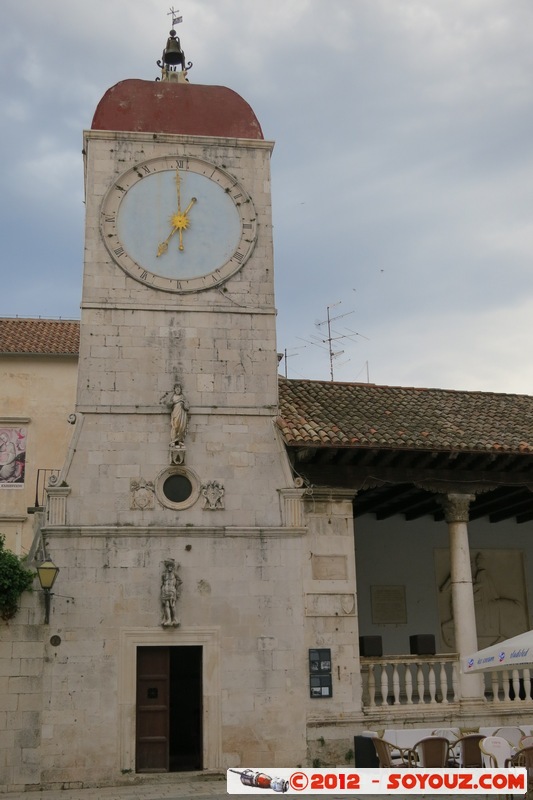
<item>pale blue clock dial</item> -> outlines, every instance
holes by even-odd
[[[202,175],[189,172],[180,172],[181,211],[185,210],[195,197],[194,204],[187,213],[188,227],[182,231],[183,250],[179,249],[179,230],[171,235],[166,252],[158,256],[158,247],[171,234],[173,227],[172,220],[177,211],[176,171],[166,171],[147,176],[138,182],[127,192],[120,206],[117,222],[118,235],[129,255],[135,261],[161,276],[188,278],[202,276],[220,267],[228,261],[238,246],[241,234],[240,218],[235,206],[224,189],[216,183]]]
[[[113,260],[130,276],[148,286],[165,291],[183,293],[200,291],[218,286],[242,268],[252,253],[257,237],[257,222],[254,205],[250,197],[234,177],[223,169],[197,157],[163,156],[135,165],[116,180],[103,199],[101,211],[101,230],[104,243]]]

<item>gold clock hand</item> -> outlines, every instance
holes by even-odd
[[[193,197],[187,207],[183,213],[185,217],[188,213],[192,207],[197,201],[197,197]]]
[[[178,228],[179,232],[179,247],[180,251],[184,251],[183,238],[183,232],[189,225],[189,220],[187,215],[191,208],[198,201],[194,196],[183,213],[178,212],[178,215],[173,219],[174,225]]]
[[[168,248],[168,244],[171,238],[176,232],[179,229],[176,227],[174,227],[168,237],[162,242],[158,245],[157,254],[157,258],[167,252]]]
[[[178,214],[182,213],[181,212],[181,181],[179,173],[179,170],[176,170],[176,176],[175,181],[176,179],[177,197],[177,206]]]
[[[157,257],[159,257],[168,251],[168,245],[171,238],[175,234],[179,227],[177,223],[181,218],[181,181],[178,168],[175,173],[175,178],[177,198],[177,214],[172,216],[173,227],[168,237],[158,245],[157,252]],[[180,238],[180,249],[183,249],[181,241],[181,235]]]

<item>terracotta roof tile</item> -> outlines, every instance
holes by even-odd
[[[7,354],[36,354],[77,355],[79,350],[79,321],[72,320],[23,318],[0,318],[0,353]]]
[[[482,452],[533,453],[533,396],[412,388],[298,380],[280,379],[280,406],[278,424],[287,445],[326,447],[354,447]]]
[[[400,387],[285,379],[279,377],[279,415],[277,423],[288,446],[341,447],[466,451],[470,452],[533,453],[533,396]],[[78,355],[80,321],[27,318],[0,318],[0,354],[39,354]]]

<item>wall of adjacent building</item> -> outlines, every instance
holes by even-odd
[[[77,357],[70,357],[37,355],[10,356],[2,355],[0,359],[0,383],[2,387],[2,396],[0,404],[0,428],[17,428],[26,433],[26,467],[24,484],[21,488],[17,485],[0,488],[0,533],[6,536],[6,547],[21,556],[28,552],[33,539],[33,518],[26,509],[34,506],[38,469],[62,469],[72,431],[67,418],[74,410],[77,374]]]

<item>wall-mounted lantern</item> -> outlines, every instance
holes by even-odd
[[[49,624],[51,599],[51,590],[58,575],[59,569],[49,558],[40,564],[37,569],[38,576],[41,587],[44,593],[45,601],[45,617],[44,624]]]

